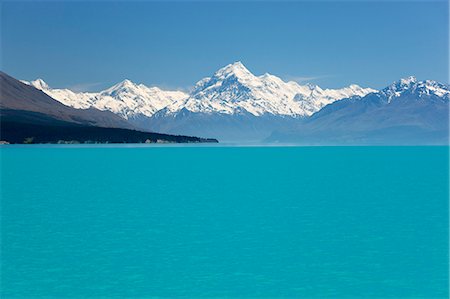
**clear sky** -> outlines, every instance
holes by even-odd
[[[186,1],[170,2],[152,1],[116,2],[44,1],[3,2],[1,20],[1,69],[18,79],[31,80],[41,77],[53,87],[67,87],[79,90],[99,90],[127,78],[138,83],[185,90],[224,65],[240,60],[255,74],[271,73],[285,79],[316,83],[323,87],[340,87],[353,83],[380,89],[403,76],[414,75],[421,79],[432,79],[448,83],[448,4],[444,1],[348,1],[292,1],[286,2],[264,1],[231,2]]]

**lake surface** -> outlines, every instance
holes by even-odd
[[[14,147],[1,147],[1,298],[271,298],[448,298],[449,258],[448,147],[230,147],[212,146],[170,147],[96,147],[44,146]]]

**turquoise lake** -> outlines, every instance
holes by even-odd
[[[316,147],[128,146],[3,146],[1,150],[1,298],[306,298],[447,298],[449,294],[449,190],[448,184],[449,147]]]

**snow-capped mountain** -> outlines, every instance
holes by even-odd
[[[142,84],[135,84],[129,80],[125,80],[103,91],[95,93],[81,92],[76,93],[68,89],[51,89],[42,79],[38,79],[30,82],[25,82],[43,91],[55,99],[66,105],[79,109],[86,109],[92,107],[102,110],[110,111],[126,119],[131,119],[140,116],[150,117],[159,110],[174,102],[188,97],[188,95],[180,91],[164,91],[157,87],[148,87]]]
[[[95,93],[79,92],[74,92],[68,89],[54,89],[49,86],[44,80],[40,79],[36,79],[36,80],[29,82],[21,80],[24,83],[30,85],[44,92],[48,95],[65,105],[78,109],[87,109],[91,107],[95,107],[93,99],[94,99],[96,95]],[[106,109],[99,109],[102,110],[108,110]]]
[[[354,85],[340,89],[322,89],[315,85],[300,85],[295,82],[286,82],[275,76],[267,73],[260,76],[255,76],[240,62],[235,62],[220,69],[210,77],[200,80],[189,95],[180,91],[165,91],[155,87],[149,87],[126,80],[100,92],[95,93],[83,92],[74,92],[68,89],[51,89],[41,78],[31,82],[24,82],[30,84],[66,105],[80,109],[85,109],[92,107],[102,110],[108,110],[126,119],[132,119],[136,117],[150,117],[163,108],[165,113],[174,114],[184,109],[196,113],[211,113],[232,114],[246,112],[256,116],[268,114],[297,117],[308,116],[319,110],[324,106],[340,99],[355,96],[363,96],[375,90]]]
[[[259,141],[272,135],[271,141],[288,141],[321,142],[332,139],[338,143],[340,139],[352,142],[372,142],[376,135],[386,139],[390,136],[393,143],[403,140],[411,141],[408,136],[417,136],[432,143],[438,139],[442,142],[448,134],[448,107],[450,93],[448,85],[429,80],[419,81],[414,77],[405,78],[395,82],[380,91],[353,85],[339,89],[323,89],[313,84],[301,85],[295,82],[286,82],[276,76],[267,73],[259,76],[253,74],[239,61],[219,69],[211,76],[198,81],[189,94],[178,91],[165,91],[155,87],[149,87],[126,80],[100,92],[85,92],[77,93],[67,89],[53,89],[40,79],[27,83],[41,90],[66,105],[81,109],[94,108],[110,111],[126,119],[136,127],[157,132],[218,138],[222,141]],[[436,139],[427,139],[423,136],[431,136]]]
[[[401,79],[393,83],[384,89],[380,91],[380,96],[386,97],[387,101],[390,102],[394,99],[409,94],[415,95],[417,99],[420,99],[429,96],[434,96],[449,100],[450,94],[448,85],[437,82],[432,80],[418,81],[416,77],[412,76],[406,78]]]
[[[9,123],[7,131],[11,132],[14,140],[30,131],[26,127],[37,125],[36,130],[32,130],[42,137],[49,136],[46,132],[42,132],[42,126],[70,127],[74,125],[130,129],[137,129],[124,119],[108,111],[102,111],[92,108],[83,110],[70,107],[64,105],[58,101],[37,89],[30,86],[26,85],[5,73],[0,71],[0,116],[2,124]],[[36,84],[40,84],[43,88],[46,87],[44,81],[37,81]],[[17,142],[22,142],[23,138]],[[12,132],[18,130],[21,132]],[[61,135],[57,132],[56,135]]]
[[[363,96],[375,90],[354,85],[340,89],[322,89],[315,85],[300,85],[295,82],[286,82],[275,76],[267,73],[260,76],[255,76],[240,62],[235,62],[220,69],[210,77],[200,80],[195,86],[189,97],[184,100],[174,102],[167,106],[166,113],[173,114],[184,109],[196,113],[211,113],[234,114],[244,111],[256,116],[267,114],[297,117],[308,116],[319,110],[324,106],[340,99],[355,96]]]
[[[269,139],[270,141],[291,142],[299,142],[307,144],[406,144],[414,145],[421,144],[448,144],[449,138],[449,118],[450,86],[431,80],[419,81],[414,77],[408,77],[395,82],[378,92],[369,94],[358,100],[348,98],[328,105],[307,119],[303,120],[292,127],[278,129]]]
[[[223,141],[258,141],[270,135],[274,130],[291,126],[299,120],[309,116],[318,111],[326,105],[347,97],[358,98],[376,90],[365,88],[354,85],[341,89],[322,89],[315,85],[300,85],[295,82],[286,82],[275,76],[267,73],[260,76],[253,75],[240,61],[229,65],[218,70],[210,77],[202,79],[196,84],[189,97],[183,100],[177,101],[154,114],[148,123],[152,130],[180,134],[207,136],[215,136]]]

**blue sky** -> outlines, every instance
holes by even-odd
[[[268,72],[286,79],[315,83],[323,87],[341,87],[351,83],[380,88],[401,77],[414,75],[421,79],[432,79],[448,83],[448,4],[444,1],[349,1],[295,1],[281,2],[267,1],[227,2],[189,1],[167,2],[156,1],[114,2],[107,1],[95,2],[63,1],[2,2],[1,30],[2,70],[19,79],[31,80],[40,77],[54,87],[68,87],[80,90],[99,90],[127,78],[136,82],[168,88],[185,89],[228,63],[240,60],[256,75]]]

